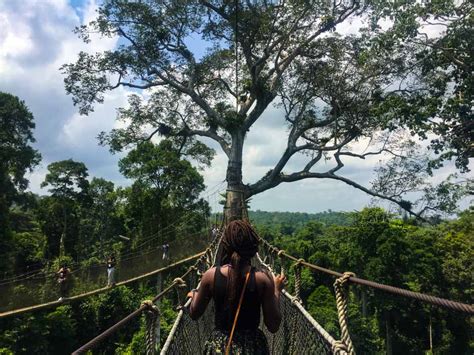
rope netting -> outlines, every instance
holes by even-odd
[[[344,354],[355,355],[355,350],[350,336],[347,311],[348,307],[348,289],[350,282],[363,285],[459,311],[473,314],[472,306],[423,294],[397,288],[358,278],[351,272],[340,273],[311,264],[302,259],[298,259],[262,240],[260,251],[251,263],[261,270],[266,270],[272,273],[278,266],[283,273],[287,261],[294,262],[293,266],[294,274],[294,297],[284,290],[280,299],[280,307],[282,315],[282,322],[278,331],[273,334],[268,331],[261,320],[260,327],[267,338],[271,354]],[[306,311],[301,302],[300,296],[302,267],[308,268],[329,274],[337,278],[334,283],[337,310],[341,332],[341,340],[336,340]],[[172,329],[160,354],[191,354],[202,353],[206,342],[214,328],[214,306],[212,301],[203,315],[197,322],[191,319],[188,312],[189,301],[180,311]]]

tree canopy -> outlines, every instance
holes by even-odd
[[[158,243],[173,239],[169,234],[189,234],[195,232],[187,227],[205,224],[205,217],[209,212],[209,205],[198,196],[205,190],[204,180],[197,170],[186,160],[182,158],[178,149],[174,147],[170,141],[164,140],[157,145],[150,142],[144,142],[140,144],[119,161],[119,167],[122,174],[134,181],[131,187],[121,190],[128,201],[125,207],[125,213],[129,218],[128,227],[132,233],[140,232],[141,235],[155,234],[161,229],[167,228],[176,221],[181,220],[181,226],[175,226],[167,232],[168,236],[162,235]],[[191,223],[193,216],[202,221]]]
[[[33,136],[33,132],[35,125],[33,116],[23,101],[17,97],[10,94],[0,92],[0,181],[0,198],[5,201],[8,205],[13,202],[18,195],[26,189],[28,185],[28,181],[25,177],[26,172],[31,171],[39,162],[41,158],[40,154],[30,145],[36,141]]]
[[[22,204],[25,189],[28,187],[28,181],[25,176],[27,172],[32,170],[39,162],[41,158],[40,154],[30,145],[35,142],[33,135],[33,130],[35,127],[33,116],[23,101],[17,97],[6,93],[0,92],[0,249],[7,256],[10,251],[11,234],[10,232],[9,209],[13,203]],[[0,260],[0,270],[8,261],[7,257]]]
[[[436,2],[348,1],[336,2],[314,1],[266,1],[188,0],[138,1],[108,0],[99,7],[97,19],[76,30],[87,43],[90,31],[119,39],[116,49],[92,54],[80,52],[77,62],[63,65],[66,89],[83,114],[89,113],[97,102],[102,102],[107,91],[122,87],[148,91],[149,95],[131,94],[128,108],[120,109],[119,118],[127,124],[100,137],[115,151],[128,145],[148,140],[159,133],[183,149],[199,144],[195,137],[206,137],[216,141],[227,156],[228,210],[236,215],[234,191],[241,191],[240,198],[247,198],[283,183],[311,178],[339,180],[378,198],[386,199],[417,216],[435,209],[450,210],[453,204],[435,204],[431,198],[408,199],[409,192],[436,191],[425,180],[448,159],[454,159],[460,171],[468,171],[469,158],[472,154],[472,94],[470,49],[472,40],[471,2],[445,0]],[[257,181],[244,183],[242,177],[242,156],[245,137],[270,104],[279,106],[287,128],[287,146],[275,166]],[[370,186],[364,185],[344,175],[343,168],[348,161],[362,160],[377,154],[389,162],[377,170],[378,176]],[[306,164],[298,171],[289,171],[288,162],[298,155],[306,156]],[[203,57],[197,56],[191,44],[196,42],[207,48]],[[458,184],[451,180],[443,186],[449,189]],[[417,140],[426,141],[423,145],[416,145]],[[355,30],[346,31],[353,23]]]

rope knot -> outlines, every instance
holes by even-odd
[[[295,296],[290,298],[291,299],[291,303],[294,305],[298,304],[296,303],[301,304],[302,300],[298,297]]]
[[[274,248],[275,252],[277,252],[278,257],[281,257],[285,252],[285,250],[281,249],[282,250],[278,250],[277,248]]]
[[[183,279],[178,277],[173,280],[173,284],[174,284],[178,287],[186,287],[186,283]]]
[[[340,355],[347,354],[347,348],[345,344],[341,341],[340,340],[336,340],[332,347],[332,349],[333,353],[337,355],[342,354]]]
[[[141,305],[146,307],[146,311],[149,311],[154,313],[158,313],[159,311],[158,307],[154,304],[152,300],[146,300],[142,301]]]
[[[348,280],[352,277],[354,277],[356,276],[355,273],[351,272],[344,272],[342,276],[340,278],[336,279],[334,284],[335,288],[337,286],[343,287]]]

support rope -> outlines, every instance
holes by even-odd
[[[300,259],[295,263],[294,268],[295,285],[294,294],[295,298],[300,302],[301,302],[301,298],[300,294],[301,288],[301,270],[302,268],[301,263],[303,260],[304,259]]]
[[[150,300],[145,300],[147,301],[142,302],[142,305],[146,305],[146,309],[144,312],[145,316],[146,330],[146,355],[154,355],[156,347],[156,340],[160,341],[156,337],[156,330],[159,311],[158,307]]]
[[[350,272],[345,272],[342,277],[335,280],[334,285],[338,315],[339,322],[341,330],[341,341],[346,348],[349,355],[355,355],[354,348],[350,336],[348,328],[347,314],[348,304],[348,294],[346,285],[348,280],[352,277],[355,277],[355,274]]]

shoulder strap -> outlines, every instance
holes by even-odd
[[[236,312],[232,328],[229,338],[226,348],[225,353],[225,355],[229,355],[230,353],[230,348],[235,329],[238,318],[240,311],[241,306],[242,304],[245,291],[249,278],[250,274],[250,270],[249,272],[247,272],[243,288],[240,297],[238,306]]]

